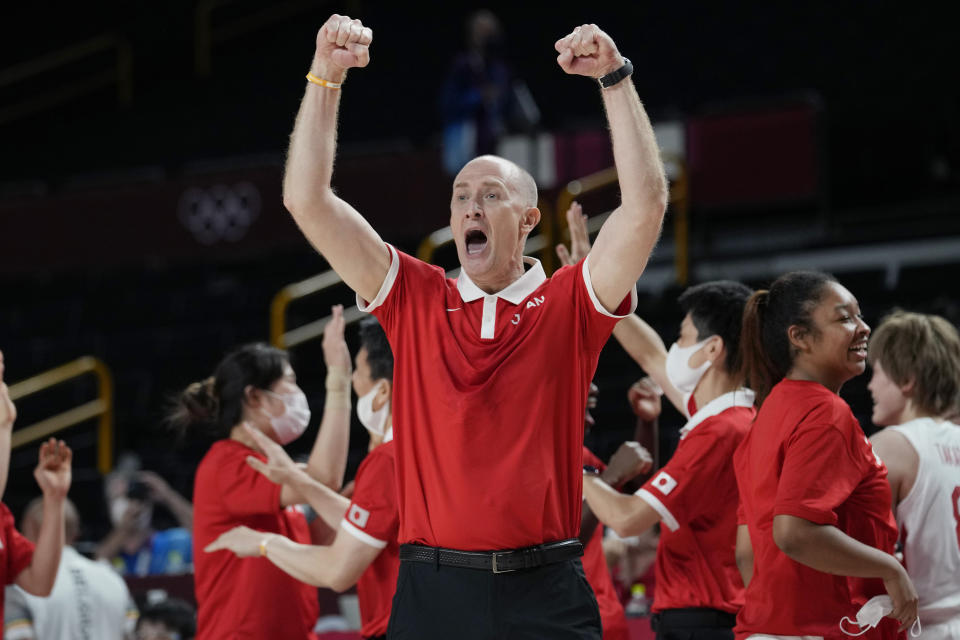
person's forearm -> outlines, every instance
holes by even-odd
[[[663,341],[653,328],[642,319],[634,314],[630,314],[615,325],[613,332],[614,337],[633,360],[659,384],[658,375],[662,376],[667,352]]]
[[[621,212],[642,229],[636,237],[645,244],[636,248],[636,253],[647,259],[658,237],[668,197],[668,190],[666,177],[652,126],[635,89],[631,77],[616,85],[601,91],[610,129],[621,194]]]
[[[304,473],[298,473],[291,481],[289,485],[301,498],[311,506],[329,527],[336,529],[340,524],[350,504],[350,500]]]
[[[308,462],[307,470],[310,476],[335,491],[339,491],[342,487],[348,452],[351,409],[350,386],[350,375],[348,370],[332,367],[328,371],[326,382],[326,393],[322,418],[318,434]]]
[[[0,425],[0,500],[2,500],[7,482],[8,478],[10,454],[11,450],[12,424],[8,426],[4,425]]]
[[[181,495],[175,489],[169,489],[164,497],[164,503],[177,520],[181,527],[192,531],[193,519],[193,507],[192,503]]]
[[[621,494],[604,482],[601,478],[586,476],[584,480],[584,496],[592,511],[601,522],[615,531],[618,535],[625,537],[640,534],[655,524],[659,519],[651,509],[645,509],[645,504],[639,499],[632,495]],[[647,512],[652,512],[652,518]]]
[[[738,525],[736,536],[735,555],[735,561],[742,579],[744,586],[748,586],[752,577],[754,560],[753,551],[748,529],[746,525]]]
[[[341,91],[307,83],[304,96],[296,119],[288,153],[283,182],[283,199],[289,210],[296,216],[305,204],[331,197],[331,180],[336,146],[337,118]],[[311,66],[311,74],[332,82],[343,82],[347,71],[324,64],[315,57]]]
[[[349,568],[346,564],[344,555],[336,553],[333,547],[300,544],[280,535],[266,534],[266,556],[268,560],[283,571],[295,578],[312,586],[329,588],[339,592],[348,588],[356,582],[357,577],[349,574]]]
[[[63,547],[65,543],[64,516],[64,498],[57,499],[44,496],[42,521],[31,563],[16,579],[16,584],[29,593],[39,596],[46,597],[52,590],[54,585]]]
[[[785,554],[795,561],[822,572],[844,576],[887,579],[898,571],[900,565],[892,555],[857,541],[834,526],[816,524],[794,516],[776,515],[774,519],[773,528],[774,541]]]

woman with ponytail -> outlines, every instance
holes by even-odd
[[[917,594],[904,568],[892,554],[897,536],[886,469],[874,452],[847,404],[838,395],[842,385],[865,370],[870,329],[862,319],[857,299],[831,276],[817,272],[792,272],[777,279],[769,289],[755,292],[746,305],[741,336],[742,362],[759,408],[755,423],[735,455],[734,462],[741,502],[738,517],[737,555],[746,586],[745,605],[737,617],[736,638],[836,638],[843,633],[874,639],[892,639],[917,620]],[[857,617],[858,609],[873,597],[888,594],[893,607],[887,618],[874,623],[869,613],[878,609],[879,599]]]
[[[190,385],[177,399],[169,420],[180,431],[205,431],[219,437],[198,466],[194,488],[194,528],[195,588],[198,607],[197,640],[222,640],[238,638],[285,638],[304,640],[313,637],[312,630],[318,616],[317,589],[291,577],[261,557],[239,558],[230,553],[203,553],[203,549],[224,532],[241,525],[306,544],[326,542],[332,532],[318,518],[309,523],[301,505],[311,501],[318,492],[341,488],[348,440],[350,367],[349,353],[329,354],[324,350],[328,368],[327,387],[345,395],[345,403],[328,400],[320,430],[304,475],[296,484],[276,484],[256,470],[267,462],[252,433],[256,432],[283,446],[303,434],[311,414],[285,352],[258,342],[238,348],[224,358],[211,378]],[[344,413],[347,419],[330,420],[334,412]],[[324,429],[328,422],[336,422],[336,428]],[[342,333],[342,315],[335,314],[338,322]]]

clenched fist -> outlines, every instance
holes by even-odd
[[[324,79],[336,82],[342,81],[347,69],[354,67],[366,67],[370,61],[369,49],[373,35],[371,29],[363,26],[360,20],[337,14],[333,14],[319,30],[316,42],[315,73]]]
[[[555,48],[559,54],[557,60],[562,69],[569,74],[600,78],[620,68],[625,63],[611,37],[594,24],[585,24],[575,28],[572,32],[555,43]]]

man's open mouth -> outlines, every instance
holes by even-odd
[[[467,232],[465,236],[465,244],[468,256],[481,253],[487,245],[487,237],[485,233],[478,229],[474,229]]]

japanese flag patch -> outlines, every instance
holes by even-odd
[[[348,513],[348,520],[360,528],[365,528],[370,514],[368,511],[355,504],[352,504]]]
[[[677,481],[664,471],[660,471],[651,484],[653,487],[657,489],[664,495],[668,495],[677,485]]]

